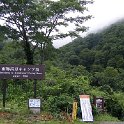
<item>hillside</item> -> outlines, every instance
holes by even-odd
[[[112,115],[120,117],[124,114],[124,110],[121,109],[124,108],[124,102],[121,98],[122,93],[123,95],[124,87],[124,20],[111,25],[104,30],[94,34],[93,33],[83,38],[80,37],[76,39],[72,42],[64,46],[59,49],[59,60],[63,63],[61,67],[65,69],[70,65],[73,66],[83,66],[90,74],[90,84],[92,87],[96,87],[102,91],[112,96],[111,101],[109,98],[109,102],[108,102],[106,107],[108,112],[110,112]],[[115,99],[116,96],[116,101]]]
[[[62,0],[56,1],[52,0],[43,0],[36,2],[33,0],[0,0],[0,18],[4,21],[0,25],[0,92],[0,124],[5,124],[9,123],[16,124],[44,124],[42,123],[49,124],[81,124],[83,116],[80,114],[84,113],[82,105],[88,105],[84,119],[90,119],[92,111],[93,117],[91,121],[95,124],[100,122],[109,121],[124,121],[124,35],[124,21],[121,21],[95,34],[90,34],[84,38],[80,37],[74,40],[73,42],[66,45],[59,49],[54,48],[53,44],[53,40],[63,39],[69,36],[73,37],[87,30],[87,27],[83,26],[84,22],[92,18],[92,15],[85,15],[86,5],[92,3],[92,0],[79,1],[75,0]],[[89,98],[85,102],[81,103],[82,99],[80,101],[81,96]],[[76,120],[72,120],[74,112],[77,118]],[[67,16],[71,13],[75,16]],[[74,27],[69,28],[71,23]],[[67,29],[65,32],[63,26]],[[77,112],[73,110],[77,108]],[[89,108],[91,112],[88,114]],[[77,102],[74,107],[74,102]],[[91,107],[89,106],[91,102]]]
[[[107,67],[108,66],[110,66],[116,68],[124,68],[124,58],[123,60],[124,54],[124,21],[120,21],[122,22],[118,22],[112,25],[103,31],[99,33],[94,34],[90,34],[84,38],[80,38],[82,37],[76,39],[72,42],[60,48],[61,52],[61,54],[64,53],[62,59],[64,61],[68,61],[69,64],[74,65],[82,65],[86,67],[88,71],[98,72]],[[61,59],[61,56],[60,57]]]
[[[112,25],[105,30],[101,32],[95,34],[91,34],[84,38],[77,38],[72,42],[59,49],[54,49],[50,43],[48,47],[42,51],[39,46],[34,53],[34,61],[35,65],[41,63],[45,64],[45,80],[37,80],[37,86],[36,97],[41,99],[42,103],[41,108],[42,112],[49,113],[56,119],[62,119],[61,115],[63,112],[70,115],[72,112],[72,105],[74,100],[77,100],[78,104],[78,113],[80,110],[80,105],[79,94],[86,94],[90,95],[93,110],[94,120],[97,121],[107,121],[105,120],[117,121],[118,119],[123,120],[124,110],[124,63],[124,38],[123,34],[124,30],[124,21]],[[30,112],[28,108],[27,101],[30,97],[31,99],[34,95],[34,80],[12,80],[8,79],[7,82],[6,107],[9,108],[9,113],[15,113],[15,115],[20,115],[22,112],[22,115],[30,117]],[[15,64],[24,65],[26,62],[26,58],[24,53],[23,48],[19,41],[17,41],[10,39],[4,39],[1,36],[0,47],[0,64]],[[94,96],[103,97],[105,101],[105,115],[101,114],[95,106],[94,107],[93,100]],[[3,90],[2,88],[4,83],[1,79],[0,84],[1,89],[0,96],[1,100],[0,104],[0,108],[3,108],[2,104],[3,94]],[[0,111],[2,114],[7,110],[1,109]],[[80,118],[80,115],[77,114],[77,117]],[[15,121],[19,121],[22,119],[14,120]],[[3,120],[1,119],[0,121],[3,122]],[[115,118],[111,117],[114,116]]]
[[[87,68],[85,69],[94,75],[97,73],[101,73],[107,70],[111,71],[115,71],[115,75],[120,75],[117,77],[122,76],[121,77],[121,83],[123,79],[122,75],[124,74],[124,33],[124,21],[121,21],[114,24],[113,24],[106,29],[101,32],[94,34],[90,34],[84,38],[80,38],[82,37],[76,39],[72,42],[60,48],[60,59],[63,63],[67,63],[73,65],[81,65]],[[122,91],[123,90],[123,86],[121,86]],[[116,86],[115,91],[117,88]]]

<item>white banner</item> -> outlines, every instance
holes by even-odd
[[[90,102],[90,96],[88,95],[82,95],[78,96],[80,97],[80,103],[82,114],[82,120],[85,121],[89,122],[93,121],[92,108]]]

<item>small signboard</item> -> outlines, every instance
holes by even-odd
[[[102,97],[94,97],[94,103],[96,107],[98,110],[103,112],[104,110],[104,98]]]
[[[82,120],[85,122],[93,122],[92,108],[90,102],[90,96],[88,95],[81,95],[79,96],[80,98],[80,103],[82,114]]]
[[[44,69],[45,69],[44,65],[14,65],[0,64],[0,79],[44,79],[45,72]]]
[[[33,99],[29,99],[28,104],[29,108],[40,108],[41,106],[41,100],[39,99],[35,99],[31,98]]]
[[[30,111],[34,114],[40,114],[41,100],[37,98],[30,98],[28,101],[28,106]]]

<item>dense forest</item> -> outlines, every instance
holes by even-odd
[[[59,56],[59,60],[63,64],[60,66],[66,70],[70,65],[72,68],[83,67],[89,74],[89,75],[91,90],[95,88],[99,89],[100,91],[106,93],[103,95],[106,99],[106,107],[107,111],[111,113],[111,114],[120,118],[123,118],[124,110],[123,92],[124,88],[124,35],[123,37],[124,31],[124,21],[122,20],[116,23],[111,25],[103,30],[98,32],[99,33],[92,33],[85,37],[84,38],[80,37],[76,39],[70,43],[60,48],[58,56]],[[78,71],[72,72],[76,75],[74,76],[80,76],[80,71]],[[101,94],[97,94],[98,96]],[[83,73],[83,68],[82,71]]]
[[[89,3],[89,1],[85,1],[80,3],[74,0],[72,2],[68,2],[64,0],[60,0],[59,2],[46,1],[46,3],[41,0],[41,3],[37,4],[28,0],[20,2],[11,0],[12,1],[0,1],[0,15],[1,19],[5,20],[7,25],[0,25],[0,64],[18,64],[22,65],[29,64],[45,64],[45,80],[37,80],[37,98],[41,98],[42,104],[41,110],[44,111],[50,112],[57,117],[61,114],[58,113],[64,112],[71,113],[73,101],[76,99],[78,103],[78,110],[80,109],[79,94],[86,94],[90,95],[92,105],[93,105],[93,97],[96,96],[100,97],[104,97],[105,101],[105,113],[109,114],[119,119],[124,120],[124,75],[124,20],[118,21],[117,23],[113,24],[101,31],[87,35],[86,37],[79,37],[74,40],[70,43],[58,49],[54,48],[51,42],[55,39],[62,38],[69,36],[78,36],[78,33],[86,31],[87,30],[86,26],[81,28],[81,23],[91,18],[90,16],[75,18],[70,17],[68,18],[63,14],[76,11],[83,13],[86,8],[82,7]],[[7,80],[7,96],[6,100],[7,104],[12,110],[15,109],[19,111],[23,111],[27,106],[27,100],[33,97],[33,86],[34,80],[21,80],[17,79],[15,80]],[[75,23],[76,28],[74,32],[70,31],[69,33],[59,33],[59,29],[57,27],[61,25],[66,27],[70,23]],[[95,106],[92,106],[94,116],[98,115],[99,112]],[[2,84],[3,80],[0,80],[0,88],[1,86],[0,98],[2,101]],[[52,36],[51,32],[56,32],[58,33]],[[61,22],[57,20],[65,20]],[[15,25],[18,28],[14,28]]]
[[[123,84],[124,80],[124,51],[123,40],[124,22],[122,21],[114,24],[96,34],[90,34],[83,38],[79,37],[70,43],[56,50],[53,46],[47,48],[44,52],[44,60],[43,64],[45,64],[46,70],[45,68],[46,73],[45,80],[41,81],[38,81],[37,86],[37,97],[42,99],[42,111],[49,111],[53,113],[60,113],[61,111],[72,112],[72,104],[74,99],[78,99],[77,100],[79,104],[79,94],[90,94],[92,102],[94,96],[104,97],[105,101],[106,112],[120,119],[123,119],[124,109],[124,92],[123,94],[124,86]],[[33,81],[29,80],[8,80],[7,101],[12,104],[16,104],[20,107],[25,106],[27,99],[33,96]],[[11,40],[7,40],[1,41],[0,54],[0,64],[24,64],[26,61],[22,47],[20,47],[20,43],[10,39]],[[34,58],[36,64],[40,63],[39,51],[37,50],[35,53],[35,60]],[[94,115],[99,113],[94,107]],[[2,93],[1,96],[2,99]]]

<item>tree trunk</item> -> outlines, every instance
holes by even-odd
[[[33,65],[34,64],[33,61],[33,52],[32,52],[30,43],[28,41],[28,36],[27,38],[26,33],[24,33],[23,40],[24,50],[27,62],[25,63],[28,64]]]
[[[34,64],[33,61],[33,53],[32,53],[30,44],[29,44],[26,40],[24,49],[27,61],[26,64],[29,64],[33,65]]]
[[[27,62],[25,63],[28,64],[33,65],[34,64],[33,61],[33,52],[32,52],[30,43],[28,41],[28,36],[26,34],[25,26],[24,22],[25,22],[23,17],[22,24],[22,31],[23,39],[23,43],[24,47],[23,45],[24,49],[24,50]]]

